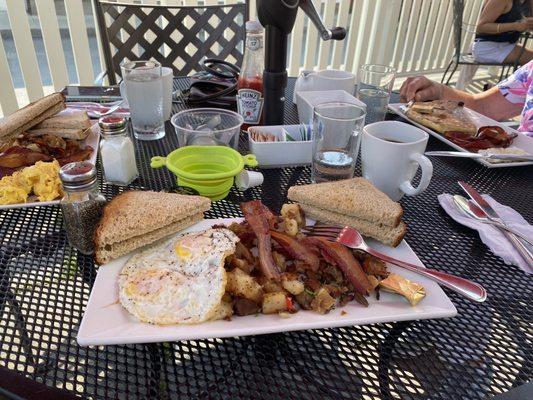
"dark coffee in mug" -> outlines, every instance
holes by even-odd
[[[399,140],[387,138],[382,138],[382,140],[394,143],[406,143],[404,142]]]

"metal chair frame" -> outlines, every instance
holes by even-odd
[[[523,49],[516,62],[510,63],[484,63],[474,61],[472,55],[469,53],[461,53],[462,38],[463,22],[464,0],[454,0],[453,5],[453,22],[454,20],[453,30],[455,45],[454,54],[445,71],[441,80],[443,84],[451,67],[454,66],[446,81],[446,85],[449,85],[452,77],[460,65],[496,66],[502,67],[502,68],[499,80],[501,80],[510,73],[511,69],[514,71],[519,67],[519,60],[524,50]],[[529,38],[529,34],[527,32],[523,37],[523,46],[524,49]],[[472,62],[468,59],[472,57]]]
[[[245,33],[245,23],[248,18],[248,2],[227,5],[173,6],[133,4],[97,0],[93,0],[106,70],[96,78],[97,82],[103,82],[104,75],[108,76],[109,84],[113,85],[117,83],[117,76],[121,77],[120,63],[125,60],[151,59],[160,62],[162,66],[173,68],[175,76],[184,76],[201,69],[201,60],[205,58],[218,58],[225,59],[232,55],[240,66],[243,60]],[[218,26],[214,27],[208,23],[214,15],[221,21]],[[178,69],[173,63],[180,58],[186,63],[184,67]],[[146,40],[145,34],[150,31],[156,36],[151,43]],[[189,16],[193,21],[191,27],[185,27],[183,20]],[[227,28],[235,33],[229,40],[223,36]],[[158,50],[165,45],[170,48],[170,52],[165,55]],[[129,20],[134,16],[140,21],[138,26],[133,26]],[[170,35],[177,31],[182,37],[176,42]],[[132,50],[139,45],[144,51],[137,56]],[[119,36],[123,29],[129,36],[124,42]],[[161,27],[158,22],[162,17],[168,22],[165,27]],[[190,44],[196,50],[190,54],[186,49]],[[215,45],[221,46],[218,54],[212,50]],[[242,25],[235,20],[242,14]],[[206,36],[202,39],[197,35],[201,32]],[[111,24],[106,22],[111,17]],[[113,54],[112,45],[116,49]]]

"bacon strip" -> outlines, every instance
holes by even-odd
[[[450,131],[443,134],[447,139],[467,150],[473,151],[475,152],[482,149],[486,149],[494,147],[508,147],[511,143],[514,137],[510,135],[502,128],[498,126],[486,126],[479,128],[476,136],[461,132]]]
[[[275,263],[272,256],[270,230],[269,223],[269,219],[272,214],[271,211],[258,200],[251,201],[241,204],[241,208],[246,219],[253,231],[258,241],[259,265],[263,275],[269,279],[280,280],[281,276],[281,272]]]
[[[35,164],[38,161],[51,161],[52,157],[23,147],[15,146],[10,148],[0,155],[0,167],[5,168],[18,168]]]
[[[86,146],[85,148],[81,149],[76,152],[61,158],[57,158],[57,160],[61,166],[72,162],[83,161],[89,158],[93,150],[91,146]]]
[[[279,232],[273,231],[269,231],[272,237],[290,256],[294,258],[302,261],[309,266],[312,270],[316,271],[318,270],[320,261],[316,254],[315,254],[307,247],[301,243],[296,239],[288,235]]]
[[[331,242],[327,239],[322,237],[307,237],[304,241],[319,248],[324,256],[328,261],[333,261],[334,264],[341,269],[345,277],[353,286],[356,292],[365,295],[372,289],[371,285],[359,262],[355,258],[350,250],[344,246],[335,242]]]

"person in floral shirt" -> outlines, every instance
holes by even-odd
[[[400,90],[400,94],[402,102],[415,101],[425,101],[441,99],[463,101],[467,107],[498,121],[521,115],[521,122],[518,130],[533,137],[533,60],[518,69],[519,70],[493,88],[478,94],[467,93],[430,80],[422,76],[407,78]]]

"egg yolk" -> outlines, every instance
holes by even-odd
[[[179,243],[175,245],[175,251],[179,258],[189,258],[191,255],[191,253],[189,249],[183,246]]]

